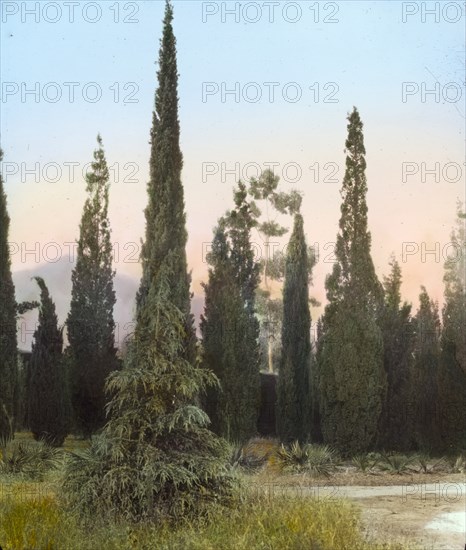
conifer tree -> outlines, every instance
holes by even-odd
[[[109,172],[102,144],[100,134],[97,138],[98,147],[94,152],[94,159],[91,172],[86,176],[88,198],[85,202],[81,221],[76,264],[72,274],[72,297],[70,311],[67,322],[72,388],[72,400],[77,431],[89,436],[103,425],[105,418],[105,403],[104,382],[109,373],[116,368],[116,351],[114,339],[114,329],[113,310],[116,300],[113,286],[112,251],[108,214]]]
[[[346,169],[341,192],[343,201],[335,250],[336,261],[331,275],[327,277],[326,284],[328,304],[325,310],[319,369],[322,430],[325,441],[338,447],[344,452],[359,452],[367,450],[374,444],[386,382],[383,367],[383,343],[378,321],[382,300],[382,288],[376,276],[370,252],[371,238],[367,225],[367,211],[366,196],[367,192],[365,151],[363,135],[363,125],[358,112],[355,108],[348,118],[348,136],[346,142]]]
[[[63,330],[59,328],[55,307],[45,283],[41,277],[34,277],[41,291],[41,302],[37,329],[34,334],[30,364],[30,378],[28,390],[28,417],[31,431],[36,440],[42,439],[53,446],[61,446],[66,436],[69,432],[70,418],[70,409],[66,375],[64,367],[62,354],[63,342]]]
[[[193,344],[192,325],[189,313],[189,281],[186,271],[184,212],[180,177],[181,161],[178,138],[176,51],[172,25],[173,12],[171,4],[167,1],[160,55],[159,86],[156,96],[156,111],[152,136],[151,181],[148,187],[149,205],[146,211],[146,240],[142,251],[143,277],[138,296],[136,325],[133,340],[129,343],[122,370],[111,373],[107,382],[109,399],[108,421],[100,436],[96,437],[87,454],[73,456],[68,465],[64,487],[72,507],[79,513],[113,515],[139,521],[146,519],[176,519],[204,512],[206,503],[228,501],[234,486],[233,477],[227,464],[228,450],[226,443],[208,430],[209,418],[197,405],[198,396],[217,380],[212,373],[200,367],[197,358],[192,356]]]
[[[387,379],[387,388],[379,425],[378,446],[386,450],[408,451],[412,444],[412,436],[411,413],[413,390],[411,377],[414,340],[413,335],[413,327],[411,319],[411,304],[401,303],[401,287],[402,277],[400,267],[396,259],[392,258],[390,275],[384,279],[385,300],[380,322],[382,330],[384,345],[384,366]]]
[[[414,440],[417,448],[426,451],[430,451],[438,446],[439,431],[438,418],[438,400],[439,396],[438,387],[440,351],[440,322],[437,304],[430,299],[425,287],[421,287],[421,293],[419,297],[420,305],[414,320],[415,334],[414,362],[412,379],[413,399]]]
[[[163,28],[163,35],[160,46],[157,77],[158,85],[155,96],[155,109],[153,113],[151,135],[150,178],[147,188],[148,194],[148,204],[145,210],[146,226],[146,234],[142,249],[141,257],[143,273],[137,299],[137,318],[139,323],[139,314],[148,298],[148,293],[164,262],[170,262],[173,274],[171,289],[171,299],[174,305],[183,312],[186,318],[186,341],[184,347],[185,356],[193,361],[196,354],[196,342],[192,316],[190,310],[190,275],[187,271],[186,246],[187,238],[184,193],[181,177],[183,158],[180,146],[180,126],[178,114],[178,79],[176,41],[173,30],[173,7],[167,0]]]
[[[244,441],[256,434],[259,401],[259,364],[257,335],[258,323],[245,302],[237,273],[232,258],[231,242],[228,238],[225,220],[221,219],[215,231],[212,249],[207,258],[210,265],[208,283],[204,285],[205,293],[205,310],[201,320],[201,330],[203,338],[203,363],[206,368],[214,372],[220,381],[220,388],[212,387],[207,393],[205,401],[205,409],[211,419],[213,431],[233,441]],[[247,245],[241,252],[248,250]],[[235,234],[238,239],[238,230]]]
[[[281,355],[277,391],[277,426],[280,439],[285,442],[297,441],[304,442],[308,439],[310,431],[310,376],[311,344],[310,339],[311,319],[309,307],[309,268],[308,249],[306,243],[303,226],[303,219],[301,214],[295,214],[294,227],[287,250],[283,299],[282,351]]]
[[[444,451],[452,452],[466,447],[466,423],[464,419],[464,406],[466,402],[466,215],[462,210],[462,205],[458,201],[457,210],[457,224],[451,235],[450,254],[445,263],[445,300],[442,314],[443,324],[441,339],[441,353],[439,373],[439,410],[441,446]]]
[[[17,353],[16,320],[17,305],[15,298],[15,291],[11,271],[11,263],[8,242],[10,220],[7,210],[7,201],[2,178],[0,173],[0,441],[4,444],[12,437],[13,433],[14,396],[15,390]],[[3,153],[0,148],[0,162],[3,158]]]

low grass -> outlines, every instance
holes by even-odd
[[[397,550],[406,547],[396,544],[380,545],[363,537],[358,508],[345,500],[335,501],[281,497],[271,499],[256,497],[242,499],[227,515],[224,510],[214,510],[210,518],[189,523],[175,525],[124,524],[81,526],[60,504],[52,495],[26,501],[19,501],[13,498],[0,501],[0,543],[4,550],[22,550],[26,548],[45,550],[64,549],[83,550],[99,548],[113,549],[170,550],[304,550],[339,550],[352,549],[365,550],[376,549]]]

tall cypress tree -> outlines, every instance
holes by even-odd
[[[228,215],[231,226],[229,231],[225,218],[221,220],[215,231],[212,250],[208,256],[210,266],[208,283],[204,285],[205,291],[205,310],[200,322],[203,339],[203,363],[206,368],[213,371],[220,381],[220,388],[211,388],[207,393],[205,401],[206,410],[212,421],[212,429],[218,434],[235,441],[243,441],[256,434],[259,402],[259,383],[258,323],[254,315],[254,301],[257,267],[252,252],[248,222],[252,220],[244,202],[246,197],[240,187],[235,193],[236,209]],[[248,265],[248,257],[251,261]]]
[[[294,227],[287,249],[283,298],[282,351],[280,362],[277,392],[277,423],[278,433],[282,441],[289,442],[296,440],[303,442],[308,439],[310,431],[310,374],[311,346],[310,339],[311,319],[309,307],[309,261],[301,214],[295,214]]]
[[[404,451],[409,450],[412,444],[411,403],[413,389],[411,375],[414,340],[413,335],[413,325],[411,319],[411,304],[401,303],[401,286],[402,278],[400,266],[393,257],[390,264],[392,269],[389,276],[384,278],[384,285],[385,295],[383,312],[381,316],[381,323],[384,345],[384,366],[387,379],[387,388],[378,430],[378,446],[387,450],[395,450]]]
[[[443,324],[441,339],[441,351],[439,381],[439,407],[441,448],[449,452],[461,449],[466,447],[466,423],[464,419],[464,406],[466,402],[466,235],[466,215],[462,210],[462,205],[458,202],[457,209],[457,224],[451,235],[452,248],[450,257],[446,259],[444,276],[445,288],[445,301],[442,314]]]
[[[59,328],[55,307],[43,278],[37,277],[35,279],[41,291],[41,302],[39,313],[38,326],[34,334],[30,364],[30,378],[28,390],[28,416],[31,430],[35,439],[43,439],[54,446],[61,446],[66,436],[69,432],[70,416],[69,395],[62,353],[63,343],[63,330]]]
[[[91,172],[86,176],[88,198],[85,202],[81,221],[76,264],[72,274],[72,297],[70,311],[67,322],[72,384],[72,397],[76,426],[79,431],[88,436],[101,427],[105,419],[105,403],[104,382],[109,373],[116,368],[116,351],[114,339],[114,329],[113,310],[116,300],[113,286],[112,251],[108,214],[109,172],[102,144],[100,134],[97,138],[98,147],[94,152],[94,159]]]
[[[193,317],[190,312],[190,275],[187,271],[186,247],[187,239],[184,193],[181,178],[183,159],[180,147],[180,126],[178,114],[178,78],[176,44],[172,23],[173,17],[173,7],[167,0],[158,63],[158,86],[155,96],[155,107],[151,132],[150,178],[147,188],[148,194],[148,204],[145,210],[146,226],[146,235],[141,255],[143,273],[137,298],[138,322],[144,321],[139,315],[148,299],[148,293],[161,268],[162,263],[168,262],[173,275],[170,298],[175,306],[184,313],[186,320],[185,356],[193,361],[195,354],[195,334],[193,326]]]
[[[11,271],[11,263],[8,244],[8,239],[10,219],[7,210],[7,201],[2,178],[0,173],[0,441],[5,443],[12,437],[14,406],[14,395],[15,391],[17,352],[16,321],[16,314],[17,306],[15,298],[15,291]],[[0,148],[0,162],[3,158],[3,153]]]
[[[415,444],[419,449],[428,451],[437,447],[439,441],[438,402],[438,386],[440,351],[440,322],[437,304],[430,299],[425,287],[421,287],[421,293],[419,297],[420,306],[414,319],[415,333],[415,340],[413,373],[412,377],[414,390],[412,399],[413,403],[414,436]]]
[[[383,343],[378,321],[382,299],[382,288],[376,276],[370,252],[371,238],[367,225],[367,211],[366,196],[367,192],[365,151],[363,135],[363,125],[358,112],[355,108],[348,118],[348,136],[346,142],[346,169],[341,192],[343,199],[335,252],[336,261],[331,275],[327,277],[326,286],[328,303],[324,314],[321,359],[319,368],[321,403],[322,430],[325,441],[338,447],[345,452],[360,452],[370,448],[375,440],[386,382],[383,367]]]
[[[115,514],[137,520],[149,518],[178,519],[182,516],[200,514],[208,502],[228,499],[233,485],[233,478],[227,465],[228,449],[225,442],[208,430],[209,418],[197,405],[198,398],[216,379],[212,373],[200,367],[197,358],[193,356],[194,347],[191,318],[189,311],[189,281],[186,271],[184,212],[180,178],[181,162],[178,139],[176,51],[172,25],[173,12],[171,4],[167,1],[160,56],[159,87],[156,96],[156,111],[152,136],[151,181],[148,186],[149,204],[146,210],[146,240],[142,251],[143,275],[137,302],[137,316],[133,342],[129,344],[123,368],[110,375],[107,384],[110,400],[108,407],[108,421],[100,437],[96,437],[86,456],[76,456],[69,462],[65,482],[65,489],[72,505],[81,513]]]

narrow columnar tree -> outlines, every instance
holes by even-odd
[[[104,382],[109,373],[116,368],[116,351],[114,339],[115,324],[113,318],[113,310],[116,300],[113,286],[112,251],[108,214],[109,192],[109,172],[100,135],[97,137],[98,147],[94,152],[94,158],[90,172],[86,177],[88,197],[85,202],[81,222],[76,265],[72,273],[72,300],[67,322],[71,374],[72,400],[77,430],[88,437],[103,425],[105,418],[105,403]]]
[[[414,337],[414,329],[411,318],[411,304],[401,302],[401,287],[402,277],[400,267],[396,259],[392,258],[390,275],[384,278],[384,289],[385,293],[384,306],[380,321],[384,344],[384,366],[387,379],[387,388],[378,430],[378,446],[386,450],[394,450],[405,451],[410,450],[412,443],[412,429],[411,420],[413,387],[411,378]]]
[[[309,307],[309,264],[308,253],[301,214],[295,214],[294,227],[287,249],[283,298],[282,348],[279,370],[277,393],[277,426],[280,439],[285,442],[297,441],[304,442],[308,439],[310,431],[310,376],[311,344],[310,339],[311,319]]]
[[[11,271],[11,263],[8,243],[10,219],[7,210],[7,201],[2,177],[0,173],[0,447],[12,437],[14,405],[14,401],[17,361],[16,316],[17,307],[15,297],[15,291]],[[0,148],[0,162],[4,156]]]
[[[182,186],[180,180],[181,160],[178,139],[176,48],[172,25],[173,11],[171,4],[167,1],[159,62],[159,83],[152,135],[151,180],[148,187],[149,205],[146,210],[146,240],[142,251],[143,275],[137,302],[137,317],[133,341],[129,344],[122,369],[110,374],[107,384],[110,400],[108,407],[108,421],[100,437],[96,438],[85,456],[74,456],[69,462],[64,486],[72,507],[84,514],[100,513],[106,517],[110,514],[135,520],[151,519],[176,520],[183,516],[200,514],[211,501],[222,502],[232,494],[233,478],[227,465],[228,451],[227,444],[208,429],[209,417],[197,406],[198,396],[204,393],[207,386],[217,381],[213,373],[199,366],[195,351],[191,317],[189,311],[189,280],[186,270],[186,236]]]
[[[155,109],[153,113],[151,135],[150,178],[147,188],[148,194],[148,204],[145,210],[146,232],[141,255],[143,273],[137,299],[137,321],[143,322],[139,315],[147,299],[150,288],[157,279],[159,270],[164,262],[169,262],[173,277],[171,282],[170,299],[177,308],[184,313],[186,320],[186,340],[184,346],[185,357],[193,361],[196,353],[196,342],[192,316],[190,310],[190,275],[187,270],[186,248],[187,238],[184,193],[181,177],[183,158],[180,146],[180,126],[178,112],[178,78],[176,44],[172,23],[173,11],[171,4],[167,1],[158,61],[158,85],[155,96]]]
[[[31,431],[36,440],[42,439],[55,446],[61,446],[66,436],[69,432],[70,418],[70,410],[68,389],[62,353],[63,343],[63,331],[59,326],[54,303],[51,298],[47,286],[41,277],[35,278],[41,292],[38,325],[34,335],[30,365],[30,377],[28,391],[28,417]]]
[[[205,405],[213,423],[213,429],[219,434],[231,440],[242,441],[256,434],[257,429],[260,389],[259,366],[259,325],[255,313],[255,299],[259,278],[259,266],[255,259],[251,239],[251,229],[256,225],[254,213],[248,200],[246,186],[240,181],[234,192],[234,208],[221,219],[215,231],[212,250],[208,258],[210,265],[208,283],[204,286],[206,294],[205,310],[201,320],[201,328],[203,339],[203,363],[206,368],[213,371],[219,379],[221,388],[212,388],[205,398]]]
[[[445,263],[445,300],[443,310],[443,327],[441,337],[441,353],[439,379],[440,436],[442,449],[450,452],[461,449],[466,448],[466,423],[464,419],[464,406],[466,402],[466,215],[462,210],[462,205],[458,202],[457,209],[457,222],[451,236],[450,254]]]
[[[370,252],[371,246],[371,236],[368,230],[366,196],[367,192],[365,151],[363,135],[363,125],[358,112],[355,108],[348,118],[348,136],[346,142],[346,169],[341,192],[343,201],[335,250],[336,259],[331,276],[327,276],[326,285],[328,304],[325,310],[319,368],[322,430],[325,441],[338,447],[344,452],[359,452],[369,449],[375,441],[386,383],[383,365],[383,342],[378,322],[382,301],[382,288],[376,276]]]
[[[437,447],[439,440],[438,404],[439,394],[438,390],[440,347],[440,322],[437,304],[429,296],[425,288],[421,286],[421,293],[419,297],[420,306],[414,319],[415,333],[414,362],[413,366],[412,383],[413,430],[415,443],[418,449],[429,451]]]

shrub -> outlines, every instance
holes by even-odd
[[[413,463],[414,457],[408,457],[404,455],[396,454],[391,455],[383,454],[381,456],[380,468],[384,471],[386,471],[392,474],[402,474],[406,473],[409,469],[409,465]]]
[[[353,465],[357,467],[359,471],[365,473],[374,469],[378,464],[380,460],[380,456],[376,454],[370,453],[368,454],[362,454],[354,456],[352,460]]]
[[[413,461],[418,467],[420,472],[426,473],[432,473],[433,471],[444,463],[444,458],[437,459],[432,463],[429,455],[424,453],[420,453],[413,457]]]
[[[48,471],[57,468],[60,464],[63,454],[61,450],[51,446],[44,441],[26,443],[24,442],[16,443],[14,442],[7,448],[6,455],[0,462],[0,472],[8,474],[22,474],[31,479],[43,479],[44,474]]]
[[[318,445],[306,444],[301,446],[298,441],[296,441],[286,448],[283,444],[278,451],[278,462],[284,472],[289,471],[295,473],[307,473],[318,476],[322,475],[328,477],[334,468],[336,459],[336,452],[330,447],[326,445]]]

